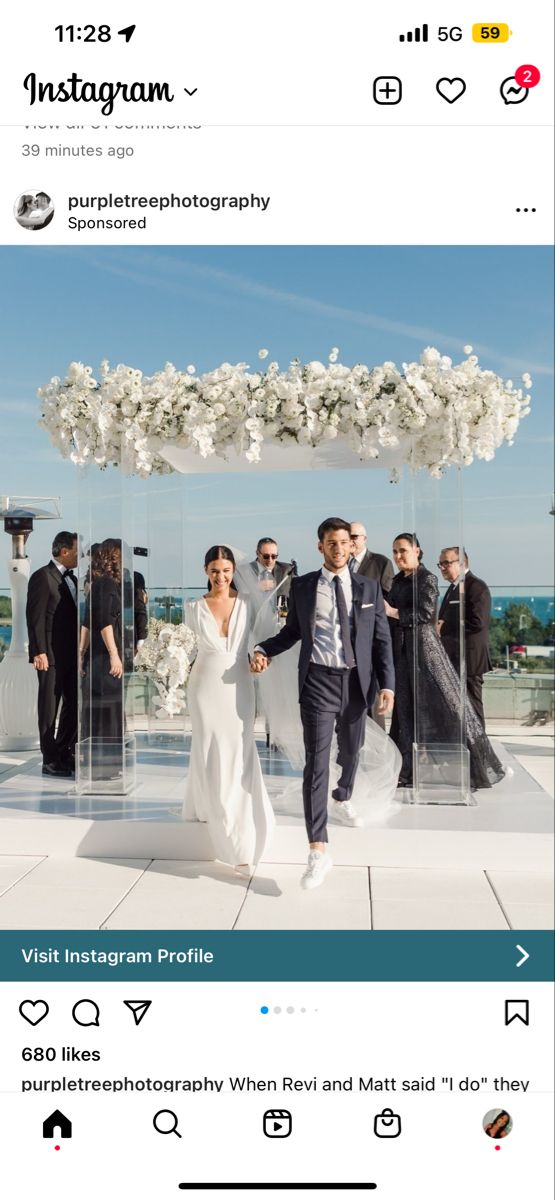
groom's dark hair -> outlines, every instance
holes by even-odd
[[[331,517],[324,520],[318,527],[318,539],[321,543],[326,532],[332,531],[345,530],[350,536],[351,528],[350,523],[338,517]]]

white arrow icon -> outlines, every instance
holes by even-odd
[[[517,944],[516,949],[522,954],[522,958],[515,964],[517,968],[522,966],[529,957],[530,957],[528,953],[521,945]]]

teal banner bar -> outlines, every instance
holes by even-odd
[[[456,932],[257,932],[187,931],[110,932],[86,931],[0,931],[0,981],[166,981],[481,981],[548,981],[553,979],[554,934],[550,931]]]

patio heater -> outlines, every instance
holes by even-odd
[[[26,543],[36,520],[59,519],[61,514],[59,497],[13,497],[1,496],[0,501],[0,517],[4,523],[4,530],[11,538],[12,556],[8,561],[12,606],[12,634],[11,645],[0,665],[0,750],[19,751],[34,749],[38,746],[37,711],[37,687],[36,672],[28,660],[28,644],[26,622],[26,603],[28,583],[31,572],[31,561],[26,554]]]

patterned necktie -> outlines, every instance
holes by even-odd
[[[338,575],[334,575],[333,582],[336,604],[339,617],[341,637],[347,667],[352,669],[356,664],[355,657],[353,652],[349,616],[343,588],[340,579]]]

